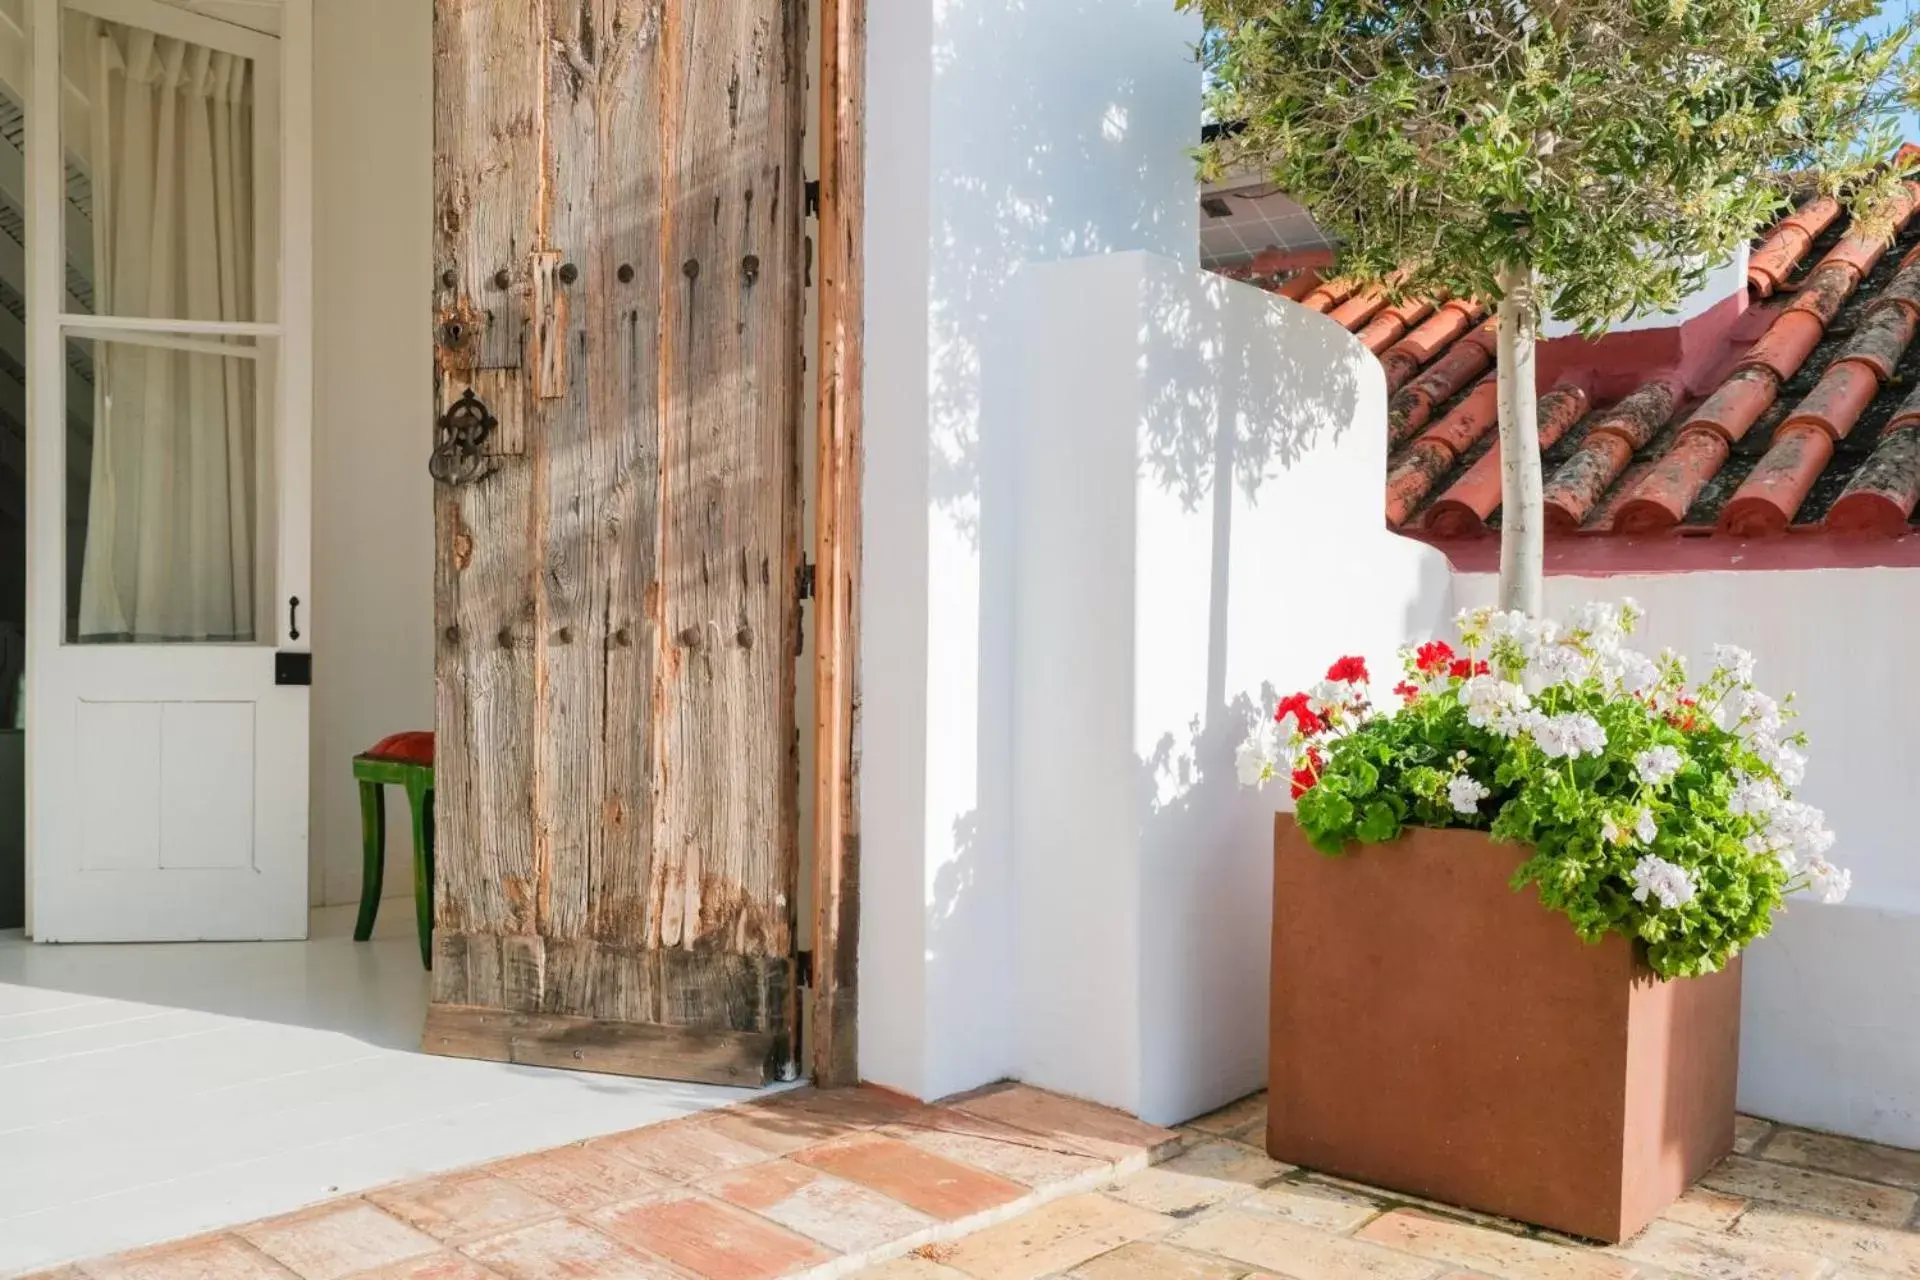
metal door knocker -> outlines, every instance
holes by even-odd
[[[429,460],[429,472],[436,481],[454,486],[476,482],[491,473],[492,468],[482,453],[482,447],[498,421],[470,387],[454,405],[439,417],[437,424],[438,438]]]

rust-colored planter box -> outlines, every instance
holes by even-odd
[[[1629,1238],[1733,1147],[1740,997],[1740,962],[1709,978],[1658,982],[1617,934],[1594,947],[1580,942],[1567,918],[1508,886],[1525,853],[1475,832],[1419,830],[1390,845],[1364,847],[1339,860],[1324,857],[1283,814],[1277,826],[1268,1150],[1274,1159],[1607,1242]]]

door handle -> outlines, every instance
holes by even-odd
[[[289,624],[288,635],[290,640],[297,641],[300,637],[297,614],[301,602],[299,597],[295,596],[290,598],[289,605]]]
[[[438,482],[452,486],[474,483],[491,474],[492,468],[483,451],[483,446],[498,423],[486,404],[469,387],[454,405],[437,419],[437,439],[428,464],[429,473]]]

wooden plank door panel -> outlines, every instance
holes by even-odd
[[[438,355],[443,405],[472,387],[517,438],[490,451],[484,478],[438,492],[438,888],[430,1050],[540,1064],[750,1084],[790,1069],[793,1059],[798,508],[796,432],[801,401],[804,15],[798,0],[439,0],[436,10]]]

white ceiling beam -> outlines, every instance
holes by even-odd
[[[62,202],[65,216],[65,250],[68,263],[89,281],[93,280],[93,227],[90,220],[70,200]],[[27,208],[24,158],[20,150],[7,139],[0,137],[0,192],[14,208],[23,212]]]
[[[27,367],[25,327],[10,311],[0,307],[0,349],[4,349],[23,368]],[[66,401],[70,420],[75,417],[75,406],[92,403],[93,387],[76,372],[70,363],[62,361],[66,382]]]
[[[24,298],[29,296],[26,287],[26,258],[24,247],[7,234],[0,232],[0,276]],[[66,291],[64,300],[66,309],[74,314],[85,314],[88,310],[87,304],[70,293]]]

